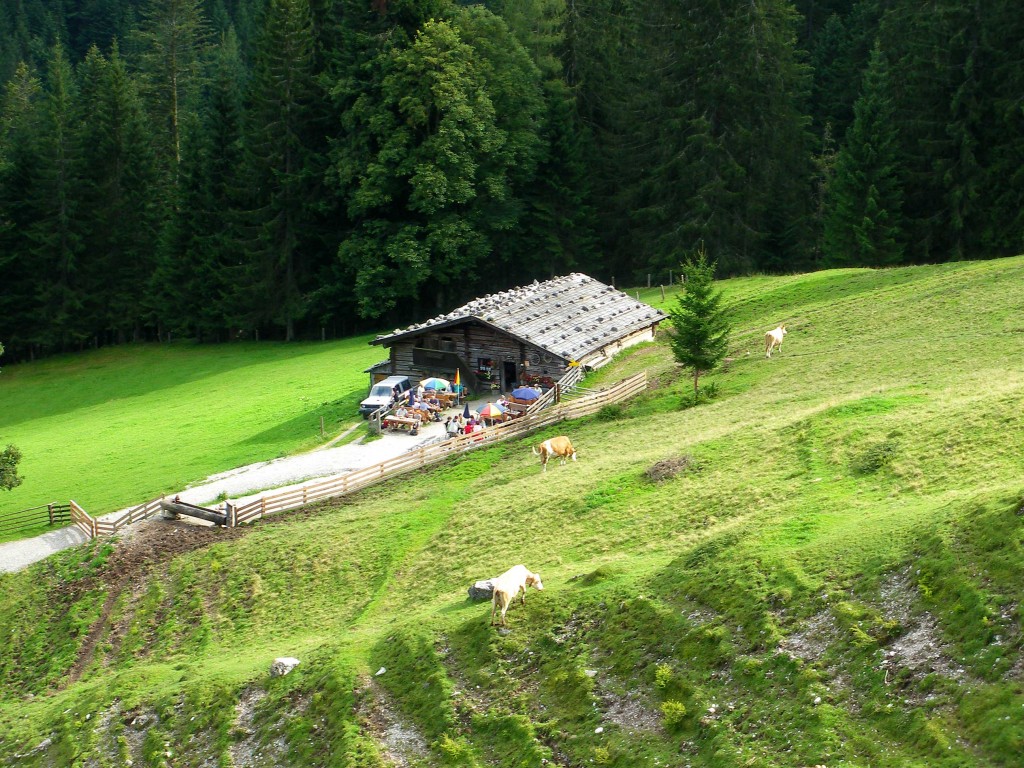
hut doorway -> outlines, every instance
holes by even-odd
[[[515,388],[517,384],[517,367],[515,361],[503,361],[503,374],[504,390],[509,392]]]

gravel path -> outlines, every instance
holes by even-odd
[[[198,505],[212,505],[223,493],[237,505],[245,504],[271,489],[278,491],[317,478],[346,473],[395,457],[426,444],[444,439],[444,421],[423,426],[416,437],[404,432],[384,433],[381,438],[365,445],[352,443],[341,447],[319,449],[308,453],[257,463],[209,477],[200,484],[181,490],[177,495],[184,501]],[[85,542],[88,538],[73,525],[32,538],[0,544],[0,572],[18,571],[56,552]],[[114,519],[127,510],[102,515],[100,519]],[[482,400],[469,405],[474,411],[486,402]],[[453,415],[458,411],[451,409],[446,415]]]

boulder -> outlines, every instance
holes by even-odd
[[[291,672],[301,662],[297,658],[291,657],[279,657],[274,660],[270,669],[270,675],[273,677],[283,676]]]
[[[491,599],[493,591],[493,585],[492,580],[488,580],[478,581],[468,589],[468,593],[469,599],[476,600]]]

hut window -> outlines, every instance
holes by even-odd
[[[440,338],[439,345],[440,351],[451,352],[456,352],[456,342],[452,337],[446,336]]]

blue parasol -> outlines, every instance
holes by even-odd
[[[530,387],[524,386],[513,390],[511,393],[512,396],[520,400],[534,400],[540,398],[540,392]]]
[[[468,401],[465,405],[463,414],[463,418],[467,420],[471,418],[471,415],[469,406]]]

